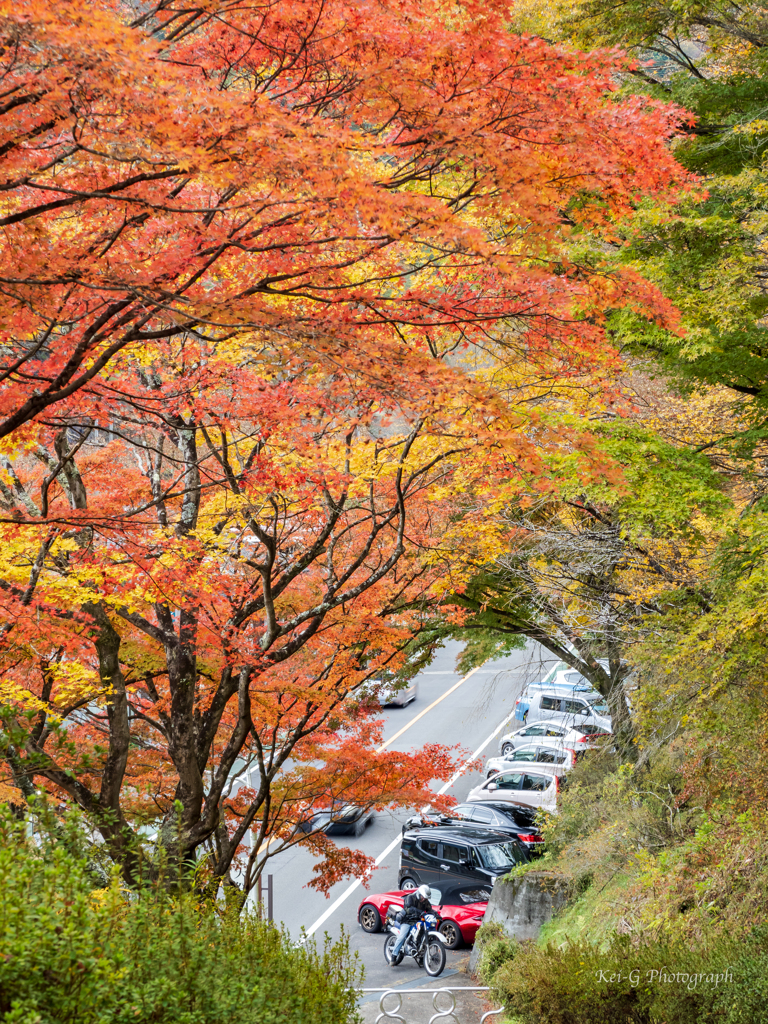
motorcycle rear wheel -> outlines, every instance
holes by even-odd
[[[440,975],[445,967],[446,959],[445,947],[441,941],[436,939],[432,939],[428,941],[424,955],[424,967],[428,975],[432,977],[436,977]]]
[[[391,966],[395,966],[399,965],[403,958],[404,954],[402,948],[396,958],[392,955],[394,947],[397,941],[398,936],[394,934],[390,934],[385,938],[384,949],[384,957],[386,962]]]

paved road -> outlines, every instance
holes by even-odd
[[[525,682],[541,677],[552,657],[537,645],[515,652],[505,660],[487,663],[444,697],[462,678],[453,667],[461,645],[449,642],[419,679],[419,697],[407,707],[385,710],[385,741],[403,731],[392,743],[389,749],[410,750],[429,742],[458,744],[474,753],[513,712],[516,698]],[[426,976],[409,957],[398,968],[388,968],[383,959],[383,934],[366,935],[357,923],[357,909],[366,891],[381,892],[396,888],[399,852],[400,825],[413,812],[381,813],[361,838],[337,837],[334,841],[356,846],[375,858],[392,847],[380,863],[366,888],[347,881],[336,884],[327,897],[305,886],[312,876],[313,858],[299,846],[273,858],[268,869],[274,875],[274,916],[298,939],[304,930],[313,934],[321,946],[324,931],[337,938],[343,928],[350,936],[352,949],[358,952],[365,967],[365,986],[413,984],[424,980]],[[481,770],[466,770],[446,791],[460,801],[483,777]],[[466,951],[449,952],[444,978],[448,977]],[[483,749],[482,758],[498,753],[498,736]]]

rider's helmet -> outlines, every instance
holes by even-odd
[[[418,895],[424,898],[429,898],[431,891],[429,885],[423,884],[418,887],[417,891]]]

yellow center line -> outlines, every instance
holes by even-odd
[[[448,696],[461,686],[465,682],[483,666],[476,666],[463,678],[451,687],[417,715],[377,749],[377,753],[382,751],[395,741],[431,710]]]
[[[423,710],[389,739],[382,744],[376,751],[377,753],[382,751],[401,736],[426,714],[457,689],[483,666],[477,666]],[[267,850],[272,843],[277,841],[278,837],[272,837],[263,843],[258,852],[260,854],[265,850]]]

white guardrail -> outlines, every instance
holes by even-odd
[[[460,1024],[459,1019],[456,1015],[456,993],[480,992],[489,992],[488,987],[458,986],[459,987],[421,988],[361,988],[360,993],[381,993],[379,1000],[380,1012],[374,1024],[389,1020],[396,1020],[403,1024],[407,1024],[407,1020],[400,1012],[402,1008],[402,995],[432,996],[432,1005],[435,1012],[430,1018],[428,1024],[434,1024],[439,1020],[451,1017]],[[481,1017],[480,1024],[504,1011],[504,1006],[488,1011]],[[450,1004],[443,1009],[439,1009],[438,1002],[439,996],[446,996]],[[396,998],[396,1005],[388,1009],[385,1005],[385,1001],[390,995]]]

